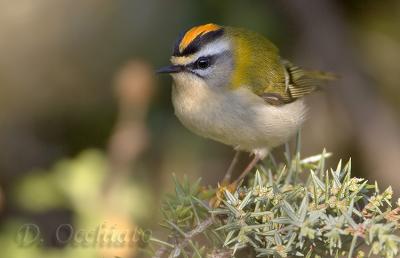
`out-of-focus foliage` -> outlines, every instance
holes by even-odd
[[[58,209],[69,210],[72,214],[70,223],[74,230],[73,235],[80,230],[89,232],[100,227],[106,233],[111,233],[112,226],[116,231],[131,230],[136,230],[137,226],[131,221],[143,221],[148,215],[152,206],[152,199],[148,189],[136,182],[130,181],[125,182],[109,196],[103,195],[104,179],[109,168],[106,156],[100,150],[86,150],[74,159],[63,160],[54,165],[49,171],[34,171],[18,183],[15,188],[15,204],[26,211],[38,214]],[[136,247],[103,247],[98,243],[94,242],[88,247],[72,242],[66,243],[65,249],[43,248],[50,243],[41,243],[39,238],[28,246],[24,247],[24,243],[21,243],[23,237],[21,227],[25,223],[34,223],[23,218],[9,220],[5,225],[5,233],[0,239],[0,247],[5,257],[99,257],[103,255],[119,255],[123,256],[130,255]],[[59,244],[60,240],[56,238],[56,228],[67,221],[52,226],[51,238]]]
[[[97,210],[102,210],[104,203],[101,196],[104,179],[108,168],[108,164],[103,153],[97,150],[88,150],[81,153],[76,159],[70,160],[63,160],[59,162],[49,171],[34,171],[28,176],[22,179],[15,189],[15,203],[28,210],[36,212],[51,209],[63,207],[68,207],[79,213],[92,213]],[[118,199],[119,205],[137,219],[143,219],[148,213],[148,206],[142,203],[149,203],[151,195],[145,194],[147,190],[134,182],[126,182],[126,185],[120,187],[113,197]]]
[[[400,4],[398,0],[380,2],[383,4],[377,4],[373,1],[351,1],[347,15],[352,22],[352,31],[356,34],[358,38],[355,44],[361,52],[360,56],[362,64],[369,76],[376,80],[377,88],[378,92],[383,95],[389,101],[400,111],[400,91],[398,85],[400,78],[399,68],[395,64],[400,57],[400,34],[398,28],[400,24]]]

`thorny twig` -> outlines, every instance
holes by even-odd
[[[213,221],[211,217],[198,224],[192,231],[191,231],[185,234],[185,237],[183,241],[177,245],[176,246],[170,253],[169,257],[178,257],[181,252],[189,243],[189,241],[206,230],[207,228],[213,224]],[[154,258],[160,258],[164,254],[166,250],[165,246],[163,246],[158,249],[153,257]],[[227,257],[225,256],[210,256],[213,257]]]
[[[292,167],[281,164],[268,170],[256,170],[253,179],[246,185],[241,186],[232,191],[225,191],[221,197],[224,201],[218,207],[211,209],[201,204],[208,199],[198,182],[192,186],[188,183],[181,184],[175,180],[176,186],[176,195],[169,198],[164,207],[166,226],[175,237],[164,244],[167,248],[158,258],[194,257],[227,258],[240,249],[247,249],[240,253],[244,254],[271,257],[290,257],[297,256],[312,257],[318,255],[322,257],[331,257],[335,254],[350,257],[362,257],[363,251],[359,249],[364,243],[372,255],[393,258],[399,253],[400,238],[398,237],[400,220],[400,198],[393,207],[393,192],[391,186],[381,192],[377,183],[370,185],[366,179],[351,177],[351,159],[344,165],[340,160],[335,169],[325,170],[325,160],[329,155],[324,151],[320,154],[300,160],[298,155],[288,162]],[[215,216],[221,219],[213,231],[209,229]],[[307,177],[296,180],[294,174],[306,173]],[[200,234],[204,234],[205,241],[197,241]],[[170,221],[178,222],[177,226]],[[194,250],[189,250],[190,244]]]

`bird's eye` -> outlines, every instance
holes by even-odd
[[[210,65],[210,59],[206,57],[200,57],[196,62],[195,66],[196,66],[197,69],[207,69]]]

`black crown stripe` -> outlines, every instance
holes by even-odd
[[[195,53],[201,49],[201,47],[214,40],[220,37],[224,34],[224,32],[223,28],[217,30],[198,35],[182,52],[180,52],[179,47],[180,43],[183,38],[185,34],[186,33],[181,33],[174,47],[173,56],[187,56]]]

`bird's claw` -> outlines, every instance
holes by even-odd
[[[210,199],[209,203],[210,207],[215,208],[219,207],[223,199],[224,199],[225,191],[228,191],[232,193],[237,189],[237,183],[235,182],[229,184],[228,182],[223,182],[220,184],[218,184],[218,189],[217,187],[216,193],[214,197]]]

